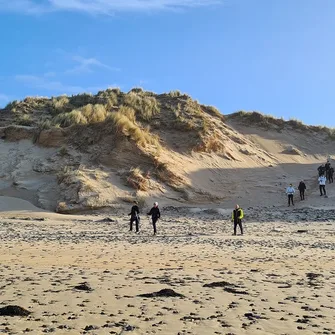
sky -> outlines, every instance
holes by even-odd
[[[177,89],[190,95],[201,103],[216,106],[225,115],[241,110],[258,111],[287,119],[295,118],[310,124],[335,126],[334,102],[335,96],[335,0],[0,0],[0,106],[5,106],[9,101],[30,96],[54,96],[87,92],[95,93],[109,87],[119,87],[125,92],[136,86],[159,93]]]

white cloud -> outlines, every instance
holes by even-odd
[[[17,75],[16,77],[15,75],[15,80],[29,87],[34,88],[43,89],[55,92],[56,93],[78,93],[86,91],[83,87],[77,86],[68,85],[64,84],[59,81],[57,81],[49,80],[47,77],[30,75]]]
[[[194,7],[206,6],[222,4],[223,0],[45,0],[43,5],[40,0],[0,0],[0,11],[11,11],[20,12],[28,14],[37,14],[55,11],[72,11],[83,12],[91,14],[98,14],[111,15],[116,12],[135,11],[150,11],[169,10],[184,9]]]
[[[65,84],[59,81],[51,80],[47,77],[43,76],[27,75],[16,75],[15,78],[16,81],[21,83],[26,86],[33,88],[39,89],[43,89],[52,92],[52,94],[72,94],[85,93],[83,92],[90,93],[94,93],[99,91],[104,90],[108,87],[121,87],[118,85],[106,85],[105,87],[99,86],[84,87]],[[0,101],[1,99],[1,93],[0,95]]]
[[[95,58],[86,58],[79,56],[75,56],[71,58],[73,59],[72,60],[79,64],[75,66],[75,67],[71,69],[66,71],[65,73],[70,74],[77,74],[93,72],[93,68],[95,67],[103,69],[110,71],[120,71],[120,69],[111,67],[101,62]]]
[[[0,11],[11,12],[15,12],[29,14],[38,14],[46,12],[51,10],[50,4],[48,0],[46,4],[41,4],[41,3],[34,0],[14,0],[10,1],[6,0],[0,0]]]

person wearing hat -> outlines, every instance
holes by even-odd
[[[134,201],[134,205],[132,206],[131,211],[128,215],[130,215],[131,216],[130,221],[130,230],[128,231],[132,231],[133,229],[133,224],[135,221],[136,229],[136,233],[139,233],[139,222],[140,218],[139,215],[139,211],[138,202],[136,201]]]
[[[151,215],[152,219],[152,222],[154,231],[154,235],[156,235],[157,231],[156,224],[161,215],[160,216],[160,211],[158,206],[158,202],[155,202],[153,207],[151,209],[149,213],[147,213],[147,215]]]
[[[295,190],[292,184],[290,184],[288,188],[287,186],[286,193],[288,197],[288,206],[290,206],[291,202],[294,207],[293,195],[294,197]]]
[[[305,200],[305,194],[306,186],[303,180],[301,181],[300,182],[298,187],[299,193],[300,191],[300,196],[301,200]]]
[[[243,235],[243,231],[242,220],[244,216],[244,213],[241,207],[237,204],[235,207],[235,208],[232,213],[232,222],[234,222],[234,235],[236,235],[237,227],[238,226],[239,226],[241,234],[242,235]]]

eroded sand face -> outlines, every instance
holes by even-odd
[[[165,215],[159,223],[159,236],[151,237],[152,231],[147,219],[143,217],[141,234],[128,233],[127,217],[113,218],[118,222],[96,222],[102,217],[60,221],[50,217],[43,222],[32,219],[4,218],[0,220],[0,281],[1,307],[8,305],[19,305],[31,311],[31,316],[21,318],[0,316],[0,331],[9,334],[41,334],[45,333],[70,334],[288,334],[335,334],[335,239],[333,222],[319,222],[289,223],[280,222],[246,223],[246,236],[231,236],[232,228],[230,222],[219,220],[218,216],[193,213],[186,217],[181,214]],[[158,291],[169,287],[186,298],[143,298],[136,295]],[[82,282],[88,282],[94,291],[79,291],[72,288]],[[214,282],[221,282],[221,287],[203,287]]]

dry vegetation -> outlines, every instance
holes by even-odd
[[[155,167],[155,177],[160,181],[172,187],[179,187],[185,184],[185,182],[183,178],[172,171],[169,167],[169,165],[160,161],[159,158],[156,157],[152,159]]]
[[[195,151],[201,152],[212,153],[224,153],[225,151],[225,145],[222,139],[216,134],[214,134],[207,137],[202,138],[202,140],[200,144],[195,148]]]
[[[132,108],[136,113],[136,117],[140,120],[145,121],[150,121],[155,115],[159,114],[160,110],[158,102],[156,98],[151,96],[147,96],[144,92],[140,91],[132,91],[123,96],[123,103],[124,105]]]
[[[69,130],[57,130],[66,133],[67,144],[74,144],[73,137],[82,142],[75,148],[84,152],[95,151],[95,157],[99,156],[100,147],[112,151],[115,146],[120,153],[129,143],[135,157],[132,163],[136,167],[129,170],[129,164],[124,180],[126,184],[138,191],[150,191],[150,178],[161,184],[169,186],[180,191],[185,187],[186,183],[183,177],[177,174],[172,167],[162,162],[162,157],[161,153],[168,152],[176,142],[175,148],[182,147],[181,152],[190,154],[192,151],[222,154],[225,158],[227,135],[230,141],[244,145],[241,139],[233,136],[231,132],[225,132],[225,119],[235,118],[246,124],[251,124],[268,129],[274,129],[281,132],[286,126],[302,132],[310,131],[315,132],[322,132],[331,139],[335,140],[335,130],[324,127],[307,126],[298,120],[292,119],[288,121],[255,112],[250,113],[242,111],[225,117],[215,107],[202,105],[189,96],[178,91],[172,91],[166,94],[158,94],[147,92],[140,88],[135,88],[125,94],[118,89],[109,89],[99,92],[95,95],[89,94],[80,94],[71,96],[28,98],[21,101],[14,101],[1,110],[2,116],[2,126],[20,125],[23,130],[33,130],[35,134],[33,140],[37,141],[40,135],[44,130],[58,128],[65,128]],[[93,189],[88,185],[79,183],[82,187],[78,187],[78,179],[85,180],[78,169],[71,167],[65,167],[57,176],[60,185],[76,188],[80,192],[89,192]],[[64,146],[59,149],[59,157],[66,158],[70,157],[68,148]],[[151,170],[151,175],[146,174]]]
[[[150,187],[149,180],[149,179],[144,176],[144,172],[138,167],[136,168],[131,168],[126,174],[126,181],[128,185],[137,190],[142,191],[148,191]]]
[[[122,111],[112,113],[108,115],[108,119],[112,124],[115,130],[115,134],[117,135],[121,134],[129,138],[133,141],[139,146],[143,148],[147,148],[149,146],[153,147],[156,151],[160,149],[159,136],[152,134],[147,130],[140,127],[134,119],[132,114],[130,119],[129,116],[130,110],[126,109],[127,114],[123,114]]]
[[[251,124],[268,129],[274,129],[280,131],[287,126],[291,127],[297,131],[306,132],[306,131],[319,133],[324,132],[330,139],[335,140],[335,129],[323,126],[319,126],[305,125],[302,121],[292,118],[286,121],[282,118],[277,118],[271,115],[267,115],[257,112],[252,112],[240,111],[225,117],[228,119],[236,119],[246,124],[250,123]]]

